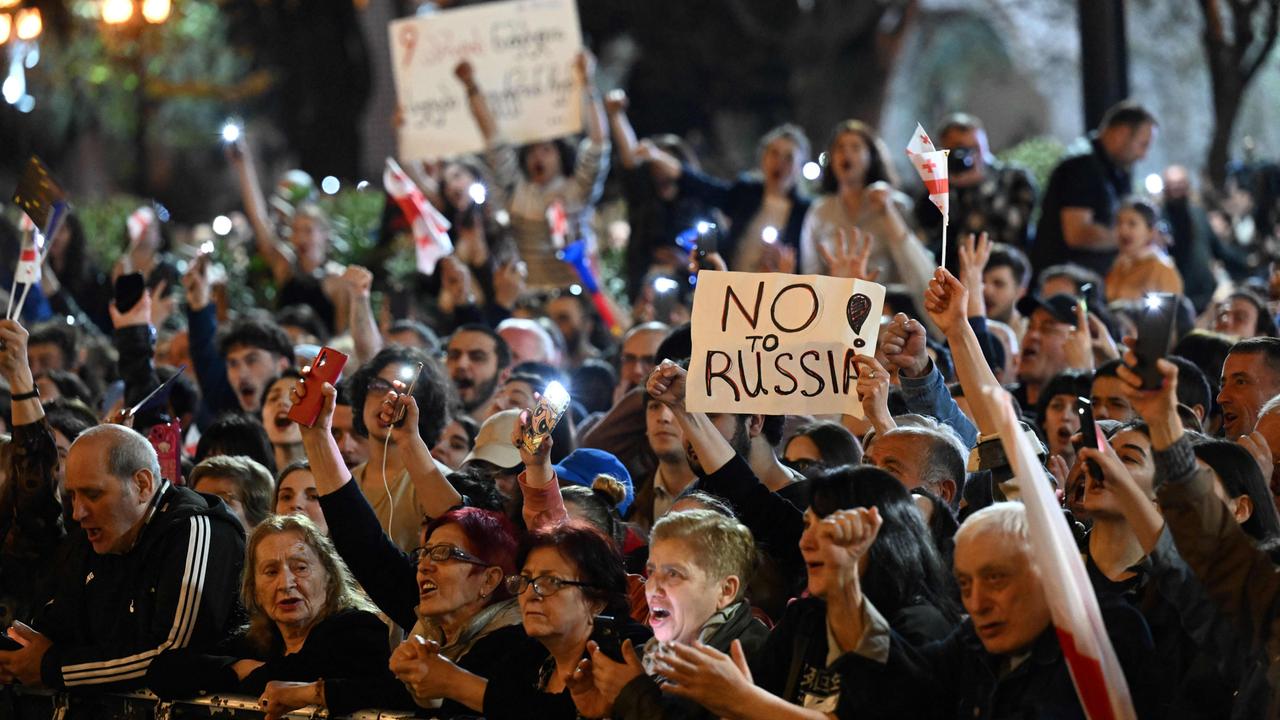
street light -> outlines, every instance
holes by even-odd
[[[102,4],[102,18],[104,22],[110,25],[118,25],[126,23],[132,18],[134,9],[132,0],[104,0]]]
[[[145,21],[152,24],[161,24],[168,18],[171,10],[171,0],[143,0],[142,5],[142,14]]]
[[[38,8],[26,8],[18,11],[14,21],[14,32],[19,40],[32,41],[39,37],[42,31],[42,18]]]

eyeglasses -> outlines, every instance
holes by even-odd
[[[488,563],[454,545],[446,543],[441,543],[433,545],[418,547],[413,550],[411,555],[415,563],[420,563],[424,557],[429,558],[434,564],[454,560],[487,567]]]
[[[540,597],[548,597],[557,593],[566,586],[573,586],[585,588],[592,588],[596,586],[587,583],[562,579],[551,575],[543,575],[536,578],[532,578],[526,575],[512,575],[505,579],[507,591],[513,595],[519,595],[532,585],[535,594]]]
[[[371,397],[381,396],[395,388],[392,382],[379,377],[375,377],[370,380],[368,384],[368,392]]]

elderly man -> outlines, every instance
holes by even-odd
[[[938,424],[934,427],[900,426],[873,439],[866,451],[864,463],[882,468],[901,482],[909,490],[922,486],[954,508],[958,504],[965,480],[965,449],[962,440],[947,426]]]
[[[844,666],[858,681],[844,683],[839,705],[859,708],[860,716],[929,718],[1084,717],[1053,625],[1040,574],[1030,549],[1024,506],[1014,503],[998,503],[974,513],[955,535],[954,571],[968,619],[946,639],[915,648],[896,633],[860,591],[849,593],[847,621],[830,630],[841,649],[857,657],[856,664]],[[1119,602],[1104,605],[1103,616],[1141,718],[1151,689],[1142,668],[1151,658],[1151,642],[1145,622],[1135,609]],[[841,511],[822,521],[831,526],[825,537],[858,556],[870,547],[879,528],[879,517],[866,509]]]
[[[0,681],[69,689],[122,690],[139,688],[153,659],[166,649],[210,647],[226,638],[242,622],[237,600],[245,543],[243,529],[220,499],[173,485],[161,477],[156,453],[145,437],[121,425],[101,425],[79,435],[67,458],[66,487],[75,519],[84,531],[64,565],[59,568],[55,593],[32,627],[15,623],[13,635],[22,648],[0,652]]]

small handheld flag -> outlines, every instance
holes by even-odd
[[[561,200],[557,199],[548,206],[546,214],[553,246],[557,248],[565,248],[567,239],[568,227],[567,215]]]
[[[417,271],[427,275],[433,274],[437,264],[440,259],[453,253],[454,248],[448,234],[451,224],[438,210],[428,202],[416,184],[393,158],[387,157],[383,180],[386,192],[396,203],[410,224],[415,243]]]
[[[949,220],[949,186],[947,160],[948,151],[936,149],[923,127],[918,122],[916,130],[908,144],[906,151],[912,163],[925,185],[931,202],[939,209],[943,216],[942,256],[938,259],[941,266],[946,264],[947,237]]]

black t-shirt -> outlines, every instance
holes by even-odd
[[[1131,189],[1132,179],[1129,172],[1116,166],[1108,159],[1097,138],[1091,140],[1090,151],[1064,159],[1052,172],[1043,198],[1041,215],[1031,255],[1032,263],[1037,273],[1049,266],[1067,262],[1075,262],[1103,275],[1108,272],[1116,256],[1116,251],[1088,251],[1069,248],[1064,239],[1060,212],[1066,208],[1084,208],[1093,211],[1093,223],[1112,226],[1120,201]]]

